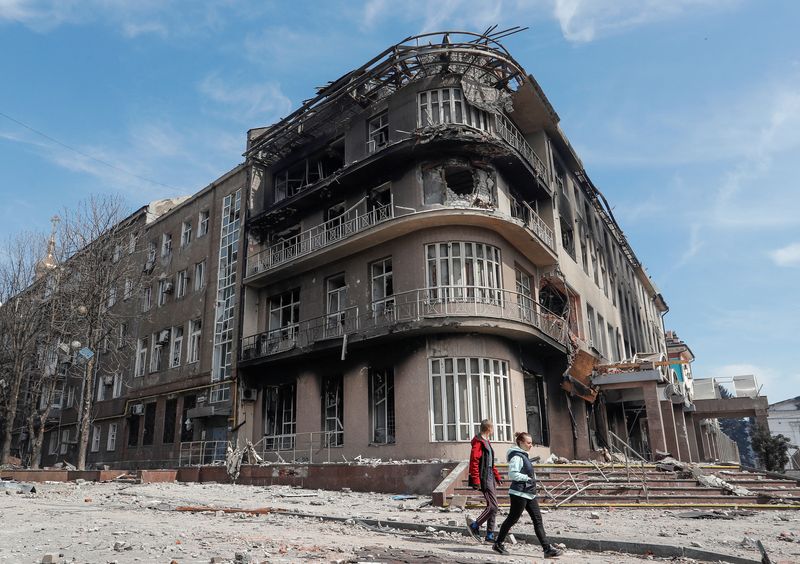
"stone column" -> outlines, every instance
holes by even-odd
[[[661,410],[667,449],[672,456],[677,459],[680,457],[679,453],[676,428],[676,423],[674,419],[674,411],[671,401],[661,401],[660,404]]]
[[[696,431],[694,425],[694,415],[690,412],[684,412],[684,416],[686,425],[687,435],[689,443],[690,453],[692,462],[699,462],[699,454]]]
[[[653,453],[653,459],[656,451],[667,451],[664,429],[664,423],[662,418],[660,402],[658,396],[657,386],[656,382],[645,382],[642,387],[647,415],[647,420],[649,435],[650,448]]]
[[[686,424],[683,409],[683,404],[673,404],[673,412],[678,441],[679,459],[685,462],[691,462],[692,458],[691,459],[690,447]]]

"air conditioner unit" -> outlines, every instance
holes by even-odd
[[[109,375],[105,375],[107,376],[103,376],[103,384],[107,386],[109,386],[113,385],[113,376]]]
[[[157,341],[158,344],[165,344],[169,342],[170,338],[170,331],[168,330],[163,330],[159,333]]]
[[[142,415],[144,412],[144,405],[140,403],[141,404],[135,404],[131,406],[131,414],[134,415]]]
[[[146,263],[144,264],[143,268],[143,272],[148,273],[149,273],[154,269],[155,263],[155,259],[148,259]]]
[[[171,282],[167,282],[165,285],[164,289],[164,293],[169,294],[173,293],[174,289],[174,284]]]
[[[242,401],[256,401],[257,395],[257,390],[253,388],[244,387],[242,390]]]

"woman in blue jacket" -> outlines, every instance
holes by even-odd
[[[508,516],[502,524],[496,540],[493,546],[493,550],[501,554],[508,553],[503,543],[511,528],[517,523],[523,512],[527,511],[533,522],[535,533],[544,551],[545,558],[554,558],[561,555],[562,551],[551,544],[547,538],[542,521],[540,509],[535,495],[536,491],[533,468],[528,453],[532,446],[531,434],[524,432],[516,432],[515,437],[516,446],[507,451],[508,475],[510,483],[509,494],[511,506]]]

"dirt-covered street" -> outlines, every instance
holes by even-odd
[[[529,562],[541,559],[541,548],[520,543],[510,547],[512,554],[505,558],[493,553],[488,545],[480,545],[467,537],[437,529],[442,526],[463,524],[464,513],[425,506],[426,498],[393,500],[391,495],[307,490],[280,486],[266,487],[216,484],[185,484],[173,483],[140,485],[86,483],[36,483],[36,494],[0,494],[0,562],[21,563],[56,562],[124,563],[133,562],[366,562],[370,561],[431,562]],[[620,540],[696,547],[758,561],[760,556],[752,540],[762,539],[774,562],[800,562],[800,512],[766,511],[725,520],[691,519],[681,516],[682,511],[646,510],[587,511],[558,509],[544,514],[546,529],[554,536]],[[569,550],[560,561],[594,563],[641,562],[649,557]],[[286,515],[278,511],[265,514],[225,513],[224,508],[264,508],[348,519],[340,522]],[[431,528],[418,531],[391,529],[392,522],[417,523]],[[382,530],[360,524],[359,519],[379,520],[388,527]],[[530,524],[522,520],[515,530],[520,533],[532,533]],[[184,506],[212,508],[206,511],[177,511]]]

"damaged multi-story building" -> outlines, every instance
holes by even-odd
[[[320,89],[316,96],[274,125],[249,131],[246,157],[250,175],[245,227],[247,243],[241,310],[242,338],[239,365],[244,400],[240,433],[272,452],[337,447],[336,458],[359,455],[385,458],[462,458],[482,418],[494,420],[496,442],[510,442],[515,430],[529,429],[536,445],[564,456],[584,458],[609,443],[608,428],[643,452],[667,451],[662,405],[674,411],[663,390],[675,373],[661,367],[600,386],[602,401],[588,401],[561,388],[578,349],[589,353],[598,362],[613,362],[643,354],[665,361],[664,316],[666,305],[560,127],[558,115],[534,78],[492,36],[453,32],[414,36],[384,51],[369,62]]]

